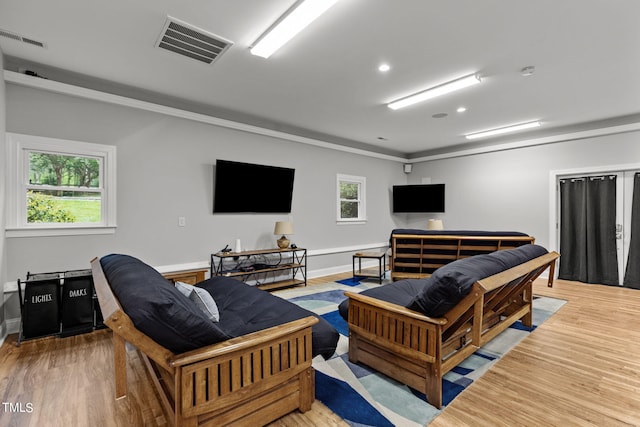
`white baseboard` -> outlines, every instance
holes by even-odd
[[[310,249],[306,252],[308,257],[312,257],[336,254],[348,252],[353,252],[371,250],[375,249],[382,250],[388,249],[388,242],[379,242],[348,246],[319,249]],[[161,273],[196,269],[210,269],[210,261],[201,261],[187,263],[157,266],[153,267]],[[352,270],[350,265],[345,266],[341,266],[325,269],[316,270],[318,273],[311,277],[341,273]],[[17,280],[3,283],[3,290],[5,294],[18,291]]]
[[[210,269],[210,262],[206,261],[199,261],[197,262],[185,263],[181,264],[167,265],[153,267],[158,271],[163,274],[165,273],[172,272],[201,269]]]
[[[19,333],[20,327],[20,318],[16,318],[12,319],[6,319],[0,326],[0,346],[2,345],[6,337],[10,334]]]
[[[307,271],[307,278],[309,279],[343,273],[352,271],[352,265],[342,265],[333,267]],[[11,319],[6,319],[0,326],[0,344],[1,346],[7,335],[19,332],[20,326],[20,318],[13,318]],[[363,267],[370,268],[379,266],[376,261],[363,261]],[[548,279],[548,271],[540,275],[540,279]],[[172,266],[173,269],[176,266]]]
[[[3,321],[0,325],[0,347],[1,347],[7,335],[6,330],[6,322]]]
[[[20,318],[14,318],[10,319],[5,319],[6,331],[6,335],[17,333],[19,332],[20,328]]]
[[[308,279],[326,276],[348,272],[352,272],[353,268],[352,264],[344,265],[315,270],[311,270],[307,272],[307,277]],[[378,261],[372,260],[374,261],[362,261],[362,268],[373,268],[378,267],[379,264]]]
[[[312,270],[307,272],[307,277],[308,279],[331,275],[338,274],[346,272],[351,271],[352,267],[353,266],[347,265],[333,267],[322,269]]]
[[[17,281],[8,281],[10,282],[5,282],[4,287],[3,286],[4,293],[17,292],[18,288]],[[24,290],[24,285],[23,288]]]
[[[388,249],[389,243],[381,242],[383,243],[374,243],[341,247],[328,248],[324,249],[312,249],[308,250],[308,256],[310,257],[322,255],[326,255],[349,252],[354,252],[366,250],[379,249],[384,248],[384,250]]]

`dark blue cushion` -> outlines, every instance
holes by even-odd
[[[224,331],[206,317],[202,311],[188,298],[181,293],[155,269],[134,257],[118,254],[112,254],[101,258],[100,262],[106,277],[115,295],[126,313],[138,329],[162,346],[177,354],[210,345],[231,338]]]
[[[441,235],[462,236],[474,236],[478,237],[487,236],[512,237],[529,237],[526,233],[511,231],[491,231],[469,230],[434,230],[412,229],[393,229],[391,235],[399,234],[418,235],[428,235],[437,236]]]
[[[339,333],[323,318],[293,303],[272,294],[229,277],[218,276],[211,278],[196,285],[205,289],[212,295],[220,311],[220,320],[218,324],[224,331],[233,336],[239,336],[265,329],[309,316],[314,316],[319,319],[318,323],[312,326],[312,353],[314,357],[320,354],[326,359],[334,354],[339,337]]]
[[[424,286],[422,291],[406,306],[411,309],[422,312],[431,317],[442,317],[469,293],[472,286],[475,282],[498,273],[547,253],[546,249],[537,245],[527,244],[514,249],[497,251],[489,254],[473,256],[452,262],[438,269],[428,278],[424,279]]]
[[[405,307],[409,305],[416,295],[422,292],[425,282],[423,279],[408,279],[397,281],[393,283],[365,290],[360,294]],[[342,318],[347,321],[348,319],[348,306],[349,300],[348,298],[339,303],[338,310]]]

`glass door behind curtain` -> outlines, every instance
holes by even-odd
[[[619,274],[616,232],[616,198],[617,175],[613,174],[560,179],[560,248],[561,258],[558,278],[563,279],[598,284],[619,285]]]
[[[625,214],[630,219],[625,222],[625,229],[629,231],[628,236],[629,240],[628,245],[628,254],[624,278],[624,286],[637,289],[640,289],[640,172],[635,172],[632,177],[625,177],[625,182],[632,180],[632,194],[624,200],[632,200],[627,204],[630,208],[625,210]]]

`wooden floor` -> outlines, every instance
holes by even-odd
[[[640,426],[640,290],[598,285],[591,285],[557,280],[551,289],[540,281],[535,285],[534,293],[562,299],[568,301],[561,309],[494,365],[491,369],[453,401],[429,426],[451,426]]]
[[[459,396],[429,426],[640,426],[640,291],[559,281],[550,289],[541,281],[534,286],[536,294],[565,299],[568,303]],[[104,330],[65,339],[51,338],[26,342],[16,348],[16,335],[9,336],[0,349],[0,426],[167,426],[166,419],[141,361],[134,350],[128,352],[129,394],[125,399],[115,400],[110,332]],[[310,411],[304,414],[296,412],[277,420],[271,426],[343,426],[347,425],[317,400]],[[310,285],[337,279],[333,276],[310,281]]]

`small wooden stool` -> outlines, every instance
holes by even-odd
[[[377,278],[380,284],[381,284],[385,274],[386,270],[386,252],[358,252],[353,255],[353,273],[354,277],[357,276],[366,277]],[[362,259],[378,259],[378,267],[377,271],[372,271],[370,268],[369,271],[362,269]],[[358,268],[356,271],[356,258],[358,261]]]

